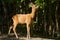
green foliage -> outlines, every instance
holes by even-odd
[[[44,8],[45,3],[44,0],[36,0],[35,2],[40,8]]]
[[[47,3],[43,0],[36,0],[35,2],[39,7],[43,9],[46,4]],[[53,3],[57,0],[48,0],[52,3]]]
[[[50,0],[51,3],[53,3],[57,0]]]
[[[56,35],[58,36],[56,37],[60,37],[60,33]]]
[[[21,0],[21,4],[23,1],[25,0]]]

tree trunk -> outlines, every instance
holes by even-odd
[[[57,12],[58,8],[58,1],[56,4],[55,16],[56,20],[55,18],[56,24],[56,30],[58,33],[58,16]]]
[[[47,26],[46,19],[46,13],[44,16],[44,29],[46,33],[46,24]],[[44,9],[43,12],[44,14]]]
[[[4,1],[2,1],[3,8],[4,12],[5,13],[4,18],[6,18],[6,14],[7,12]]]

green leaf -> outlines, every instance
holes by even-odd
[[[21,0],[21,4],[23,1],[25,0]]]
[[[36,0],[35,2],[42,10],[44,8],[45,2],[42,0]]]
[[[57,0],[50,0],[51,2],[52,3],[53,3]]]

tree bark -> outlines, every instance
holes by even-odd
[[[56,30],[58,33],[59,28],[58,30],[58,16],[57,12],[58,8],[58,1],[56,4],[55,16],[56,20],[55,18],[56,24]]]
[[[44,29],[46,33],[46,24],[47,26],[46,19],[46,13],[44,16]],[[44,9],[43,12],[44,14]]]
[[[3,8],[4,12],[5,13],[4,18],[6,18],[7,9],[6,9],[4,1],[2,1]]]

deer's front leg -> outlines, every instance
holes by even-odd
[[[27,39],[30,39],[30,27],[28,23],[27,26]]]

